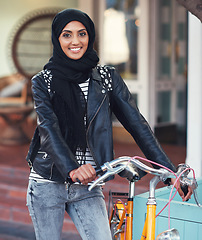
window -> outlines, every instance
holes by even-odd
[[[47,9],[45,10],[39,10],[30,14],[30,13],[21,20],[17,25],[16,29],[12,31],[10,51],[10,55],[11,59],[14,63],[15,67],[19,73],[23,74],[24,76],[31,77],[42,69],[43,65],[48,61],[52,54],[51,31],[51,25],[53,17],[62,9]]]
[[[137,48],[138,44],[137,39],[138,39],[139,17],[139,9],[137,0],[106,0],[106,9],[104,13],[104,63],[115,66],[121,75],[125,79],[137,79],[137,65],[138,59]]]

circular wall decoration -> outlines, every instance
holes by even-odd
[[[45,63],[48,61],[52,54],[51,29],[52,19],[61,9],[45,9],[41,10],[38,10],[28,14],[18,23],[14,30],[9,42],[10,59],[12,63],[18,72],[27,77],[31,77],[42,69]]]

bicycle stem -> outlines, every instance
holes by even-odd
[[[161,180],[159,176],[157,176],[153,177],[150,181],[149,197],[149,199],[155,199],[155,190],[157,185]]]
[[[129,196],[127,197],[132,198],[135,196],[135,182],[137,181],[130,181],[129,186]]]

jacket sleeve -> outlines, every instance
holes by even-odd
[[[68,173],[79,166],[73,154],[64,140],[64,138],[62,137],[57,118],[54,112],[52,107],[50,95],[48,91],[47,85],[42,75],[39,74],[32,78],[32,90],[34,102],[34,106],[37,114],[37,124],[39,129],[41,149],[47,153],[50,157],[65,180],[69,177]]]
[[[149,125],[145,119],[141,114],[138,109],[134,100],[126,85],[120,75],[113,69],[111,71],[113,82],[112,100],[113,102],[112,106],[112,110],[118,119],[124,127],[132,136],[146,157],[151,160],[163,165],[176,172],[176,169],[161,147],[154,135]]]

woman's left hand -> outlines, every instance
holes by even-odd
[[[175,187],[177,190],[183,201],[187,201],[187,200],[191,199],[191,194],[192,196],[193,192],[191,188],[191,187],[188,186],[188,192],[186,196],[185,196],[183,191],[182,190],[180,186],[180,184],[179,184],[178,188],[176,183]],[[174,178],[171,179],[171,184],[173,185],[174,184],[176,179]]]

